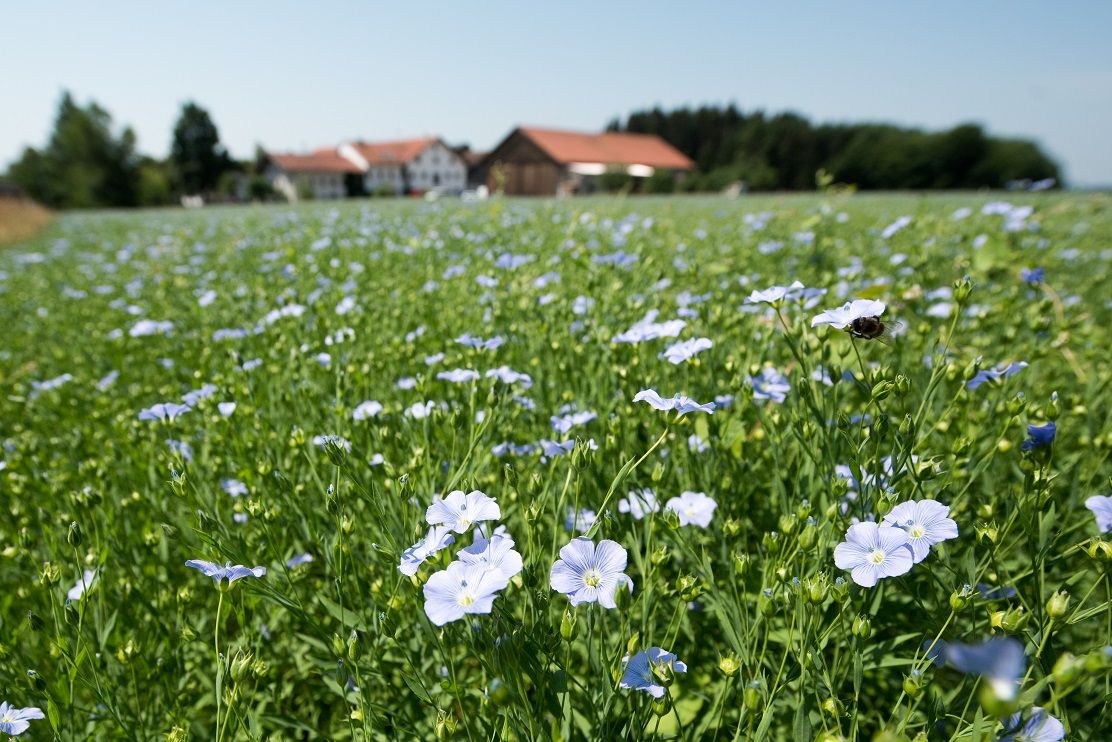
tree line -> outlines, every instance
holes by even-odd
[[[139,154],[135,133],[129,126],[118,131],[109,112],[95,102],[80,105],[68,91],[60,100],[50,136],[43,147],[26,147],[19,159],[10,166],[6,177],[33,199],[52,208],[80,208],[154,206],[176,203],[184,195],[200,195],[212,200],[230,198],[245,190],[254,195],[264,194],[270,188],[262,178],[248,176],[252,166],[235,161],[221,144],[218,130],[208,112],[193,102],[184,103],[172,130],[170,156],[162,160]]]
[[[763,112],[744,113],[733,104],[726,106],[681,107],[668,111],[657,108],[633,112],[623,121],[619,118],[608,123],[607,130],[659,135],[697,163],[695,170],[678,185],[685,190],[720,190],[738,182],[753,190],[814,190],[816,174],[820,169],[832,174],[837,181],[866,189],[960,189],[1003,188],[1013,181],[1054,179],[1061,183],[1059,165],[1030,140],[989,137],[979,124],[965,123],[945,131],[931,132],[885,124],[815,124],[791,111],[768,116]],[[666,187],[670,181],[660,178],[659,185]]]

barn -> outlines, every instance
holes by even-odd
[[[656,135],[607,132],[595,134],[533,127],[517,127],[485,157],[476,170],[476,181],[495,191],[500,190],[508,195],[566,196],[597,191],[596,177],[617,171],[632,176],[635,182],[650,177],[662,170],[674,176],[693,170],[693,161]]]

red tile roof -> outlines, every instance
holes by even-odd
[[[372,143],[362,142],[354,142],[350,145],[372,166],[399,164],[405,164],[420,154],[429,146],[439,141],[435,136],[414,139]]]
[[[281,154],[271,153],[267,156],[283,170],[293,173],[357,173],[361,172],[357,166],[349,160],[341,156],[335,148],[322,148],[308,154]]]
[[[692,161],[661,138],[655,135],[607,132],[599,134],[594,134],[530,127],[522,127],[517,129],[559,163],[566,164],[574,162],[630,165],[637,164],[666,169],[689,170],[695,168]]]

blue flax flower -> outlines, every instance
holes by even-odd
[[[554,563],[550,577],[550,584],[553,589],[568,596],[572,606],[596,602],[608,609],[616,608],[615,595],[620,587],[633,591],[633,581],[624,573],[628,557],[626,550],[614,541],[604,539],[596,546],[589,538],[580,537],[574,539],[560,550],[560,558]]]
[[[950,507],[932,500],[906,501],[897,505],[883,518],[882,527],[895,527],[903,529],[910,538],[909,544],[912,550],[915,563],[923,561],[927,556],[932,546],[942,541],[957,538],[959,534],[956,522],[949,518]]]
[[[424,586],[425,613],[437,627],[462,618],[468,614],[490,614],[494,599],[499,591],[508,585],[508,578],[499,570],[488,570],[485,564],[470,564],[455,560],[446,569],[432,575]]]
[[[1026,719],[1018,712],[1002,723],[1004,727],[1004,734],[1000,737],[999,742],[1061,742],[1065,737],[1065,731],[1063,723],[1039,707],[1032,707]]]
[[[1031,451],[1043,447],[1048,447],[1053,443],[1056,433],[1056,425],[1053,421],[1041,426],[1029,425],[1027,431],[1029,437],[1023,443],[1021,447],[1023,451]]]
[[[436,497],[426,512],[426,520],[429,525],[438,525],[443,524],[456,533],[464,533],[471,529],[474,524],[490,520],[498,520],[501,516],[500,509],[495,500],[478,490],[466,493],[456,489],[443,498]]]
[[[701,411],[712,415],[716,404],[714,402],[700,404],[691,398],[678,393],[671,398],[662,398],[659,393],[652,389],[643,389],[632,398],[634,402],[644,401],[655,409],[662,411],[674,410],[680,415],[695,411]]]
[[[45,719],[43,712],[38,707],[16,708],[6,702],[0,702],[0,731],[11,736],[19,736],[28,729],[30,720]]]
[[[654,667],[669,668],[672,673],[687,673],[687,666],[672,653],[657,647],[652,647],[626,659],[623,675],[619,685],[623,689],[638,690],[643,691],[658,699],[663,697],[667,691],[666,687],[662,684],[654,671]]]
[[[1096,520],[1098,529],[1103,533],[1112,531],[1112,497],[1106,496],[1091,496],[1085,500],[1085,505],[1093,514]]]
[[[1004,702],[1014,700],[1019,694],[1021,680],[1026,668],[1026,660],[1022,644],[1013,637],[990,638],[979,645],[939,642],[932,651],[933,659],[939,664],[946,662],[962,673],[980,675],[989,685],[996,697]]]
[[[863,587],[874,587],[879,579],[906,574],[913,567],[914,559],[909,536],[903,529],[891,527],[881,528],[874,522],[863,522],[851,525],[846,534],[846,541],[838,545],[834,551],[835,564],[838,568],[851,571],[852,581]]]
[[[260,578],[265,575],[267,571],[265,567],[261,566],[250,568],[240,565],[233,565],[229,562],[223,566],[203,560],[188,560],[184,565],[199,570],[207,576],[214,578],[218,583],[225,578],[229,584],[246,577]]]

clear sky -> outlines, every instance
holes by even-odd
[[[995,134],[1034,137],[1063,163],[1073,184],[1112,184],[1112,0],[927,0],[813,0],[754,2],[439,2],[298,2],[243,0],[171,2],[12,1],[0,9],[0,167],[5,167],[27,145],[45,142],[62,89],[69,89],[81,101],[95,100],[138,133],[141,151],[164,157],[180,103],[192,98],[210,111],[233,155],[249,158],[257,142],[275,151],[308,149],[350,138],[394,138],[433,134],[480,149],[490,148],[517,123],[597,130],[613,117],[646,106],[736,102],[743,110],[793,110],[819,121],[885,121],[938,129],[972,119]]]

